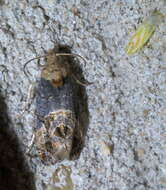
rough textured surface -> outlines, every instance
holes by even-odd
[[[11,190],[9,189],[18,190],[29,190],[27,189],[35,190],[35,185],[34,176],[33,174],[30,170],[24,157],[24,154],[20,151],[20,147],[18,139],[15,133],[13,128],[10,128],[9,123],[10,125],[10,120],[7,113],[7,107],[4,98],[1,94],[1,88],[0,90],[0,156],[0,189],[3,190]]]
[[[166,118],[166,56],[165,52],[166,48],[165,26],[164,22],[160,25],[146,47],[139,53],[129,57],[125,54],[124,49],[134,29],[143,18],[156,8],[165,14],[165,0],[140,0],[142,1],[130,0],[125,1],[121,0],[100,0],[96,1],[92,0],[72,0],[68,1],[52,0],[11,0],[0,0],[0,70],[5,72],[0,73],[0,83],[3,94],[5,96],[13,128],[18,136],[23,152],[27,151],[32,138],[34,122],[34,107],[33,100],[29,110],[24,113],[21,117],[19,116],[26,102],[29,86],[34,83],[40,74],[40,70],[37,66],[36,61],[30,63],[28,68],[31,75],[27,78],[23,72],[24,63],[33,57],[44,54],[47,50],[53,48],[55,43],[65,44],[72,46],[73,52],[79,54],[88,60],[86,65],[82,65],[85,77],[95,83],[87,88],[88,100],[90,116],[90,122],[84,148],[78,161],[65,161],[54,166],[46,167],[35,157],[25,156],[35,176],[36,189],[39,190],[49,189],[53,190],[66,189],[65,185],[50,186],[55,180],[55,175],[61,168],[70,167],[66,171],[70,172],[61,172],[61,180],[65,178],[65,173],[71,178],[67,180],[69,189],[84,190],[162,190],[166,189],[166,132],[165,128]]]

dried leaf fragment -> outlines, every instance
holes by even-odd
[[[106,156],[110,155],[113,151],[113,145],[107,143],[103,141],[100,142],[102,154]]]

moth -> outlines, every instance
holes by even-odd
[[[131,55],[137,52],[143,48],[143,47],[148,41],[151,37],[155,31],[157,26],[159,22],[160,23],[163,17],[163,15],[157,11],[154,11],[150,16],[146,18],[144,22],[139,26],[131,38],[125,50],[128,55]]]
[[[49,51],[46,57],[46,64],[42,66],[41,75],[37,85],[36,92],[36,125],[34,129],[35,138],[34,143],[36,147],[38,156],[45,165],[55,164],[57,162],[66,159],[70,160],[75,158],[80,151],[82,147],[84,134],[84,130],[87,126],[84,125],[80,111],[82,105],[87,105],[86,101],[83,97],[85,92],[85,88],[83,84],[76,79],[75,74],[73,63],[73,54],[70,53],[68,48],[62,46],[58,46],[53,49]],[[86,109],[87,112],[87,106]]]

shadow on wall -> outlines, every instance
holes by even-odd
[[[18,140],[15,133],[14,132],[9,126],[10,121],[7,115],[7,108],[4,99],[0,93],[0,190],[35,190],[34,178],[33,175],[28,168],[27,164],[25,162],[23,155],[20,150]]]

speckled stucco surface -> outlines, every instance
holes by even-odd
[[[0,0],[0,80],[1,90],[7,103],[8,108],[8,112],[12,122],[11,126],[15,131],[18,136],[23,153],[27,151],[33,135],[34,117],[34,102],[32,99],[30,108],[20,117],[20,115],[26,103],[28,91],[31,85],[35,83],[40,74],[40,71],[35,60],[29,64],[28,69],[31,74],[28,78],[23,71],[24,63],[30,59],[39,55],[43,55],[57,43],[68,45],[72,47],[72,52],[80,55],[87,59],[87,65],[82,64],[82,68],[86,79],[93,81],[92,85],[86,87],[88,98],[89,114],[90,114],[88,130],[85,141],[85,145],[79,159],[75,161],[64,161],[53,166],[44,166],[36,157],[24,156],[35,176],[34,180],[36,185],[36,190],[58,190],[62,189],[89,190],[162,190],[166,189],[166,95],[166,38],[165,33],[166,29],[164,20],[158,27],[156,31],[144,49],[135,55],[127,56],[124,50],[132,33],[138,25],[152,10],[157,9],[164,14],[166,9],[166,2],[161,0],[142,0],[138,1],[134,0],[96,0],[71,0],[67,1],[59,0]],[[58,188],[58,179],[52,179],[61,176],[59,180],[65,179],[64,175],[68,176],[67,182],[69,186],[61,185]]]

